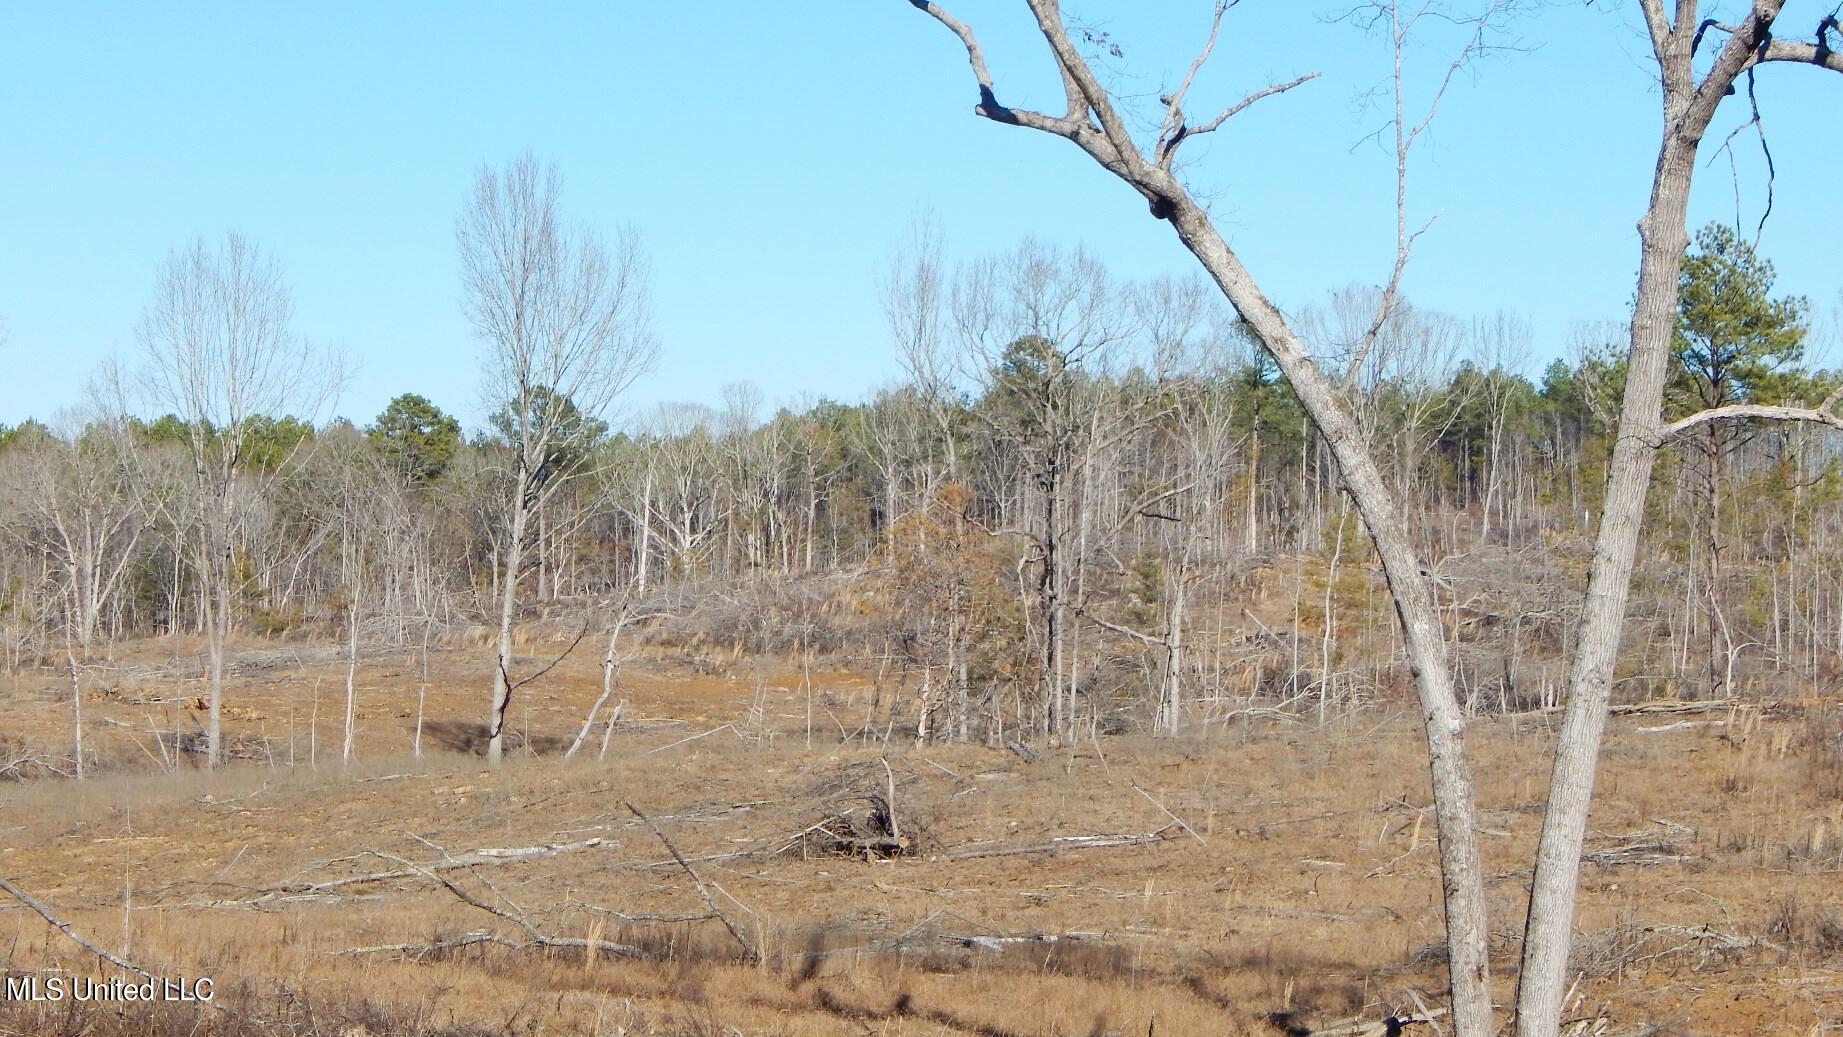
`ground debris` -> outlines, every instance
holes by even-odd
[[[1698,860],[1698,856],[1685,853],[1683,847],[1645,832],[1635,832],[1616,837],[1615,845],[1585,853],[1581,856],[1584,862],[1606,867],[1628,866],[1647,867]]]
[[[1633,968],[1669,959],[1693,958],[1693,968],[1699,970],[1711,963],[1733,955],[1755,950],[1777,950],[1778,946],[1764,940],[1717,930],[1708,925],[1690,926],[1655,924],[1621,924],[1576,938],[1569,970],[1596,976],[1614,976]]]

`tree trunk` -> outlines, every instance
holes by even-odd
[[[1668,131],[1660,152],[1649,210],[1640,226],[1642,245],[1640,278],[1632,327],[1626,388],[1569,681],[1569,702],[1557,746],[1545,819],[1533,876],[1517,1001],[1518,1037],[1548,1037],[1558,1032],[1565,989],[1580,857],[1647,491],[1656,454],[1655,440],[1676,317],[1678,277],[1687,243],[1686,214],[1696,147]]]
[[[225,648],[228,632],[228,589],[229,575],[225,561],[215,546],[210,550],[214,560],[208,563],[207,586],[201,588],[206,607],[208,709],[207,730],[207,768],[214,768],[222,762],[221,715]]]
[[[1166,196],[1174,229],[1279,365],[1330,450],[1380,558],[1403,633],[1404,645],[1420,703],[1431,771],[1448,941],[1454,1027],[1457,1037],[1486,1037],[1493,1032],[1490,991],[1485,891],[1478,842],[1473,783],[1464,754],[1464,723],[1453,690],[1447,650],[1429,579],[1414,550],[1400,510],[1333,385],[1320,372],[1277,308],[1264,296],[1203,210],[1182,191]]]
[[[353,600],[349,611],[348,626],[348,671],[346,677],[346,702],[341,764],[349,766],[353,755],[356,702],[355,680],[358,657],[359,592],[355,586]]]
[[[1182,669],[1183,665],[1183,628],[1188,582],[1188,547],[1184,551],[1185,561],[1179,564],[1176,580],[1171,581],[1168,591],[1171,603],[1165,640],[1164,681],[1162,698],[1164,715],[1162,726],[1165,734],[1176,735],[1180,733],[1183,715]]]
[[[71,688],[72,705],[74,762],[74,777],[81,782],[85,776],[83,736],[82,701],[80,683],[80,673],[75,654],[67,649],[68,674]]]
[[[500,575],[500,603],[494,673],[492,679],[491,703],[486,723],[487,755],[489,766],[497,767],[503,759],[503,730],[511,692],[509,673],[513,651],[512,628],[516,605],[518,580],[523,541],[530,511],[527,501],[527,474],[521,466],[512,497],[513,515],[509,538],[503,552],[503,565]]]
[[[648,579],[650,566],[652,537],[651,528],[652,505],[654,478],[654,470],[649,462],[642,498],[639,535],[640,545],[640,555],[637,569],[636,586],[637,594],[643,597],[648,589]]]
[[[1250,555],[1258,553],[1258,509],[1260,489],[1260,462],[1261,446],[1259,405],[1257,399],[1252,425],[1249,459],[1249,484],[1246,503],[1247,515],[1247,550]]]
[[[578,752],[590,733],[602,709],[613,695],[619,664],[618,642],[622,631],[631,616],[624,610],[617,616],[612,628],[602,662],[602,691],[591,707],[579,732],[564,754],[564,759],[568,760]]]

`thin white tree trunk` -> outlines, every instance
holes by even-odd
[[[358,655],[359,598],[355,588],[348,623],[348,668],[346,679],[345,717],[342,750],[342,765],[349,766],[353,757],[356,702],[355,681]]]
[[[228,573],[215,572],[209,577],[210,587],[204,590],[206,597],[208,716],[206,728],[208,768],[214,768],[222,762],[221,719],[225,646],[228,630],[228,594],[223,586],[228,580]]]
[[[509,673],[513,653],[512,628],[516,605],[518,576],[523,538],[529,515],[526,501],[527,475],[522,465],[515,483],[512,505],[514,511],[508,541],[504,548],[495,661],[490,706],[486,724],[488,765],[496,767],[502,762],[504,726],[511,693]]]
[[[76,780],[84,780],[84,753],[83,738],[82,699],[80,685],[80,672],[74,653],[67,651],[68,672],[71,690],[74,754],[74,773]]]
[[[601,693],[588,712],[581,728],[564,755],[565,760],[572,758],[579,750],[592,730],[596,719],[613,694],[619,667],[618,642],[622,631],[630,616],[624,608],[616,619],[611,631],[602,662],[602,688]]]
[[[640,546],[640,556],[638,561],[636,581],[637,593],[643,596],[647,592],[651,555],[651,528],[654,469],[649,461],[642,499],[639,534]]]

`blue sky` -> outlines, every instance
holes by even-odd
[[[111,352],[135,362],[134,328],[164,254],[194,236],[236,229],[257,239],[286,264],[301,334],[344,350],[356,367],[336,410],[364,423],[396,392],[416,391],[476,422],[478,349],[459,309],[452,222],[477,167],[529,150],[560,163],[569,213],[596,227],[637,226],[652,255],[661,361],[633,399],[716,401],[724,382],[752,380],[772,403],[814,394],[854,400],[897,374],[877,300],[876,277],[915,210],[933,208],[958,258],[1010,248],[1027,235],[1089,247],[1125,279],[1192,271],[1193,261],[1140,201],[1064,142],[975,119],[970,75],[956,41],[900,0],[661,4],[610,1],[574,4],[6,4],[0,7],[0,173],[0,423],[75,403],[86,375]],[[1560,3],[1509,28],[1520,49],[1479,64],[1453,86],[1413,166],[1413,215],[1440,217],[1420,246],[1404,288],[1421,305],[1468,315],[1508,308],[1530,319],[1539,359],[1557,354],[1572,320],[1620,317],[1630,293],[1658,123],[1647,48],[1633,2]],[[1348,283],[1381,281],[1393,252],[1391,156],[1364,140],[1386,117],[1361,99],[1384,80],[1388,56],[1382,40],[1324,18],[1342,5],[1308,0],[1248,0],[1230,13],[1214,62],[1193,90],[1193,110],[1311,70],[1324,78],[1248,112],[1190,156],[1189,176],[1269,293],[1294,308]],[[1834,307],[1843,278],[1834,242],[1843,139],[1834,128],[1843,80],[1809,68],[1765,70],[1759,90],[1778,166],[1777,213],[1761,242],[1785,289]],[[1207,26],[1207,0],[1067,4],[1112,36],[1126,56],[1108,70],[1120,91],[1150,96],[1184,68]],[[956,11],[984,37],[1003,100],[1053,105],[1059,92],[1020,3],[961,0]],[[1734,219],[1736,190],[1724,157],[1701,170],[1693,220]],[[1747,136],[1737,150],[1743,215],[1755,220],[1763,197],[1759,148]],[[1409,59],[1419,90],[1442,72],[1452,40],[1430,37]],[[1819,4],[1791,2],[1786,25],[1816,24]],[[1731,102],[1722,133],[1742,114]]]

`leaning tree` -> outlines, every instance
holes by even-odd
[[[1814,421],[1843,429],[1833,410],[1843,390],[1811,408],[1738,404],[1712,407],[1668,423],[1663,418],[1664,395],[1678,329],[1679,281],[1689,240],[1687,209],[1698,153],[1718,108],[1744,78],[1751,98],[1757,69],[1772,63],[1807,64],[1843,73],[1843,55],[1832,47],[1840,34],[1835,10],[1817,22],[1811,41],[1774,38],[1784,0],[1754,0],[1737,24],[1701,17],[1697,0],[1678,0],[1672,12],[1662,0],[1639,0],[1657,65],[1661,90],[1661,132],[1648,207],[1640,222],[1641,254],[1619,423],[1568,683],[1569,700],[1557,747],[1525,931],[1517,1003],[1517,1024],[1520,1037],[1548,1037],[1558,1032],[1564,996],[1581,851],[1646,498],[1655,457],[1663,445],[1712,422],[1753,419]],[[1714,53],[1698,77],[1697,52]]]
[[[1457,702],[1430,574],[1419,558],[1407,523],[1342,389],[1363,362],[1376,331],[1358,337],[1342,380],[1329,375],[1311,354],[1302,335],[1269,299],[1173,168],[1184,143],[1219,129],[1247,107],[1310,80],[1311,75],[1263,88],[1193,123],[1184,107],[1198,72],[1209,58],[1231,0],[1215,0],[1209,37],[1175,89],[1160,97],[1163,114],[1149,139],[1135,138],[1115,96],[1102,84],[1054,0],[1025,0],[1057,71],[1066,107],[1059,114],[1003,104],[974,30],[932,0],[908,0],[959,39],[979,92],[974,114],[998,123],[1032,129],[1067,140],[1140,195],[1153,218],[1169,223],[1273,360],[1322,435],[1373,543],[1397,613],[1427,739],[1444,894],[1454,1028],[1459,1037],[1486,1037],[1493,1029],[1484,888],[1476,833],[1473,785],[1463,749],[1464,713]],[[1569,708],[1558,750],[1524,946],[1517,1024],[1525,1037],[1557,1033],[1582,837],[1646,490],[1655,453],[1664,442],[1708,421],[1748,417],[1814,420],[1843,427],[1831,411],[1835,398],[1811,408],[1740,406],[1705,411],[1666,425],[1660,407],[1675,318],[1677,278],[1687,240],[1685,217],[1694,159],[1717,108],[1739,78],[1767,62],[1799,62],[1843,70],[1843,59],[1829,44],[1838,31],[1835,14],[1819,22],[1813,43],[1776,40],[1771,31],[1784,0],[1754,0],[1746,16],[1733,26],[1699,18],[1695,0],[1677,0],[1672,14],[1661,0],[1639,0],[1660,66],[1665,122],[1649,208],[1641,224],[1643,249],[1621,421],[1571,675]],[[1370,328],[1385,324],[1413,236],[1400,216],[1406,152],[1426,122],[1405,122],[1396,73],[1397,261]],[[1403,39],[1400,4],[1375,4],[1391,31],[1399,70]],[[1694,57],[1706,38],[1721,39],[1714,58],[1698,78]]]

